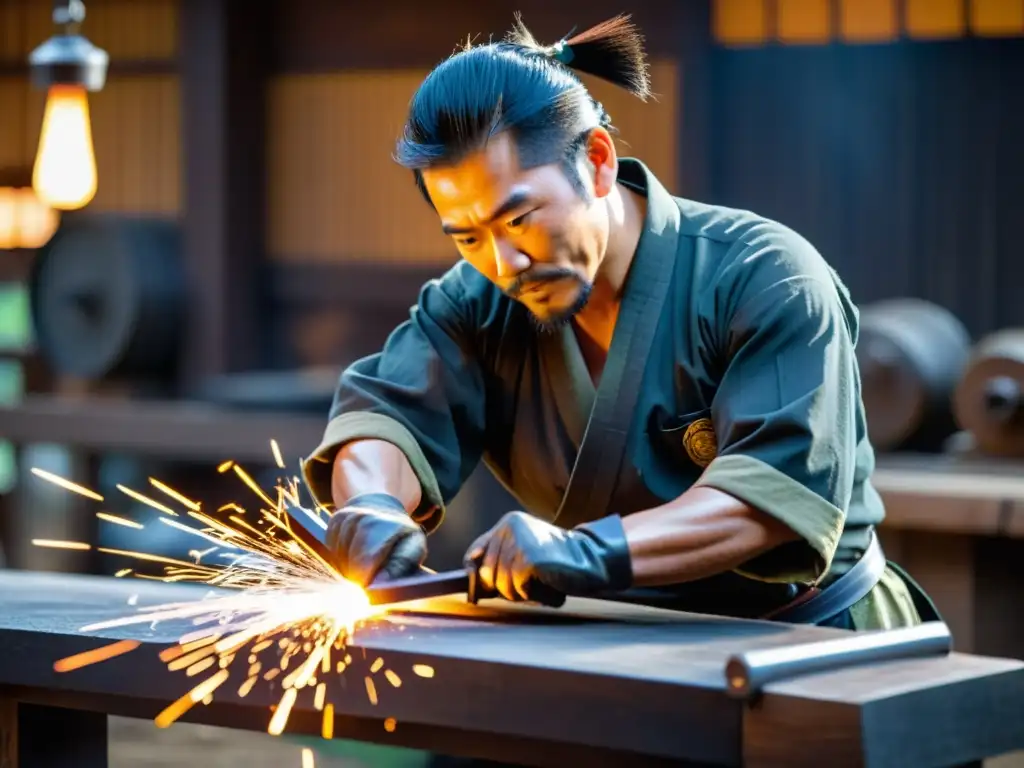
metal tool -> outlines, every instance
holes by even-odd
[[[952,651],[952,637],[948,626],[942,622],[927,622],[919,625],[897,629],[855,633],[851,636],[814,642],[748,651],[730,657],[725,667],[726,691],[733,698],[750,699],[758,695],[763,687],[774,682],[820,672],[829,672],[860,664],[869,664],[892,660],[947,655]]]

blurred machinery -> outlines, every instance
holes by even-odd
[[[974,349],[966,370],[955,393],[955,414],[959,425],[971,435],[974,449],[981,454],[1003,457],[1024,457],[1024,329],[1005,329],[981,339]]]
[[[860,336],[857,349],[869,435],[878,452],[902,450],[924,452],[939,452],[958,427],[954,417],[952,398],[970,357],[971,339],[965,327],[954,314],[935,304],[915,298],[898,298],[866,305],[861,310]]]
[[[119,388],[129,396],[172,395],[181,353],[187,300],[179,226],[171,220],[92,215],[85,217],[67,217],[48,244],[38,251],[28,283],[38,352],[55,375],[89,383],[90,388]]]

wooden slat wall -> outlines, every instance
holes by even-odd
[[[269,96],[268,155],[269,192],[268,246],[272,259],[296,263],[372,260],[396,263],[448,263],[456,256],[447,238],[440,233],[436,217],[420,197],[408,172],[395,165],[391,155],[405,118],[409,98],[427,73],[425,69],[281,76],[272,79]],[[644,105],[622,90],[603,83],[587,81],[597,99],[605,105],[619,129],[620,152],[642,158],[670,189],[675,186],[677,141],[677,71],[673,62],[655,62],[652,66],[652,81],[658,100]]]
[[[83,33],[111,55],[111,71],[103,90],[90,95],[90,108],[99,183],[97,194],[86,210],[176,215],[181,207],[180,174],[180,111],[177,75],[170,74],[121,74],[134,62],[171,62],[177,55],[177,0],[95,0],[89,3]],[[32,49],[53,34],[50,0],[0,0],[0,71],[7,73],[0,78],[0,165],[31,166],[35,157],[46,94],[30,87],[26,72],[17,72]]]
[[[177,52],[177,0],[89,0],[86,5],[86,19],[82,31],[94,44],[106,50],[113,60],[163,60],[173,58]],[[0,0],[0,62],[23,62],[33,49],[54,34],[51,0]]]
[[[713,33],[719,44],[741,47],[775,44],[794,45],[825,44],[837,38],[849,44],[887,42],[902,39],[926,41],[969,37],[1024,37],[1024,0],[713,0]]]

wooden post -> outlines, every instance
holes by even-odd
[[[234,0],[181,0],[180,62],[182,98],[182,139],[184,158],[184,196],[183,241],[188,277],[189,316],[182,388],[186,395],[205,377],[259,366],[261,358],[258,304],[265,249],[265,91],[270,62],[273,7]]]

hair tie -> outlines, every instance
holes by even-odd
[[[550,55],[555,59],[566,65],[567,65],[574,59],[574,54],[570,46],[566,44],[565,40],[561,40],[552,46]]]

